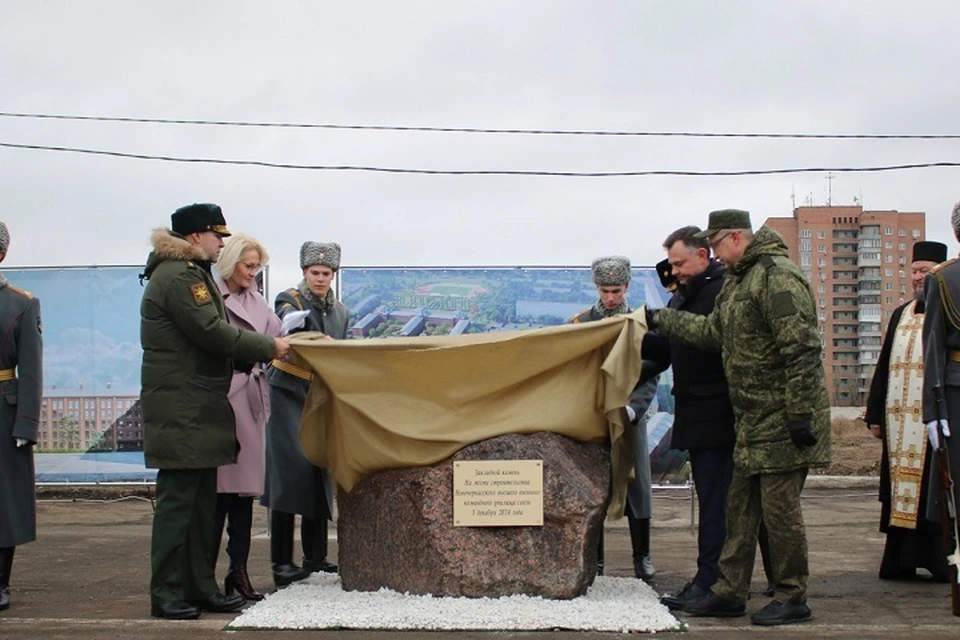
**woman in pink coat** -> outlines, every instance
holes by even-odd
[[[236,416],[236,433],[240,448],[236,463],[219,467],[216,522],[210,563],[215,566],[219,552],[224,524],[228,533],[227,552],[230,559],[230,568],[225,580],[224,591],[228,594],[238,593],[248,600],[259,600],[264,597],[252,588],[247,571],[247,564],[251,543],[253,498],[263,493],[265,464],[265,425],[269,414],[268,395],[262,363],[236,363],[229,394],[229,401]],[[281,331],[280,320],[257,289],[256,276],[268,260],[268,255],[260,243],[250,236],[238,233],[228,238],[216,264],[214,277],[224,298],[229,323],[273,337],[279,336]]]

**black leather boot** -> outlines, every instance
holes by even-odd
[[[292,563],[293,551],[294,515],[273,510],[271,514],[270,528],[271,536],[271,558],[274,582],[277,588],[283,587],[307,577],[311,573]]]
[[[601,529],[597,552],[597,570],[596,575],[600,576],[604,574],[605,557],[604,544],[604,533]]]
[[[328,522],[325,518],[315,519],[303,517],[301,525],[301,537],[304,556],[303,563],[303,569],[312,573],[316,572],[337,573],[338,569],[337,565],[327,561],[328,545]]]
[[[225,578],[224,587],[225,594],[229,596],[236,592],[245,599],[249,601],[259,601],[264,598],[263,594],[257,592],[252,586],[248,575],[246,563],[231,563],[229,571]]]
[[[655,571],[650,555],[650,519],[635,519],[628,510],[627,516],[630,532],[633,558],[636,577],[646,581],[654,577]]]
[[[9,609],[11,600],[9,587],[14,553],[15,547],[0,548],[0,611]]]

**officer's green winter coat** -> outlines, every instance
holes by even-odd
[[[188,469],[211,468],[235,462],[238,448],[234,415],[227,398],[233,372],[233,363],[252,363],[270,360],[275,354],[274,339],[229,325],[222,297],[209,272],[209,262],[197,247],[164,229],[157,229],[152,236],[153,251],[148,258],[144,277],[149,279],[141,304],[141,343],[143,348],[141,405],[143,414],[145,459],[147,467],[165,469]]]
[[[817,321],[811,288],[799,269],[788,257],[787,248],[779,234],[764,226],[759,229],[741,259],[726,271],[724,283],[711,314],[704,316],[667,309],[660,310],[660,330],[703,349],[720,350],[736,419],[735,465],[741,474],[773,473],[829,464],[831,453],[829,402],[825,385]],[[800,451],[790,440],[786,425],[787,419],[810,419],[818,444]]]

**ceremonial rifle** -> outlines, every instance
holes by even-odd
[[[944,542],[947,551],[948,573],[951,586],[952,613],[956,616],[960,616],[960,547],[960,533],[958,527],[953,477],[951,473],[947,437],[940,432],[939,437],[939,446],[935,451],[937,469],[940,481],[941,497],[941,519]],[[940,384],[933,386],[938,422],[936,429],[940,430],[940,422],[946,420],[945,402]]]

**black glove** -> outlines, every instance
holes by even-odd
[[[792,443],[799,449],[814,446],[818,441],[812,430],[810,419],[787,419],[787,427]]]
[[[652,309],[645,305],[644,309],[646,322],[648,330],[652,331],[657,329],[659,325],[659,309]]]

